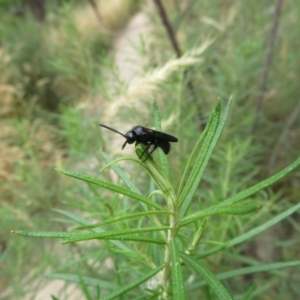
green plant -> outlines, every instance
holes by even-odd
[[[109,212],[101,222],[93,223],[89,220],[65,211],[58,211],[81,225],[70,232],[43,232],[15,231],[20,235],[35,237],[42,237],[61,238],[63,244],[91,240],[97,240],[108,245],[106,255],[114,258],[118,284],[99,279],[100,275],[93,278],[81,275],[55,274],[50,278],[57,278],[79,282],[87,299],[112,299],[127,294],[132,297],[174,299],[184,299],[188,293],[197,293],[201,296],[200,287],[207,285],[206,293],[213,292],[218,299],[233,299],[233,295],[220,280],[241,275],[277,270],[283,268],[299,266],[300,261],[281,262],[244,268],[216,275],[204,262],[204,258],[208,258],[214,254],[246,241],[266,229],[274,225],[300,208],[300,204],[295,205],[259,226],[232,238],[225,243],[211,244],[204,250],[200,248],[207,223],[206,218],[211,216],[232,215],[243,215],[257,211],[260,206],[256,203],[250,200],[250,196],[280,180],[300,165],[300,158],[290,165],[276,174],[214,205],[191,213],[189,209],[209,160],[225,125],[231,105],[230,100],[221,117],[221,103],[219,102],[189,157],[177,192],[172,184],[168,163],[164,154],[160,152],[160,168],[152,157],[141,163],[147,154],[143,154],[144,145],[136,145],[136,154],[141,160],[126,157],[109,162],[106,168],[111,166],[126,187],[82,174],[61,170],[61,173],[88,183],[93,190],[92,185],[99,186],[123,196],[123,200],[130,204],[130,208],[124,206],[118,211],[115,205],[120,199],[112,198],[109,207]],[[155,183],[157,189],[152,189],[148,197],[144,196],[125,173],[114,164],[122,160],[127,160],[137,163],[143,170],[147,172]],[[185,281],[191,273],[196,273],[204,279],[191,286]],[[154,115],[157,130],[161,130],[159,113],[156,103],[154,103]],[[149,281],[154,278],[158,281],[151,289],[149,286]],[[88,286],[96,286],[97,290],[92,293]],[[128,198],[137,201],[131,203]],[[110,229],[103,229],[108,225]],[[253,295],[256,291],[249,291]],[[127,212],[122,214],[122,210]]]

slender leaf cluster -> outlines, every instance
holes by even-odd
[[[145,296],[152,294],[161,299],[185,299],[187,288],[185,274],[194,273],[201,275],[203,281],[198,282],[198,288],[206,284],[217,299],[233,299],[232,295],[220,280],[237,275],[236,271],[215,275],[206,264],[203,258],[243,242],[276,223],[299,209],[300,205],[296,205],[273,219],[220,245],[213,246],[206,251],[201,253],[197,252],[205,230],[207,217],[219,215],[242,215],[257,211],[260,206],[250,201],[248,197],[269,186],[294,170],[300,163],[300,158],[292,164],[273,176],[212,206],[190,212],[190,208],[209,160],[222,132],[230,110],[230,101],[221,115],[221,102],[218,103],[210,118],[204,131],[196,143],[189,157],[177,190],[171,183],[170,169],[165,155],[160,152],[160,166],[150,157],[143,163],[146,156],[143,145],[136,145],[136,154],[140,159],[125,158],[111,161],[107,155],[103,154],[104,158],[109,162],[106,168],[111,166],[126,187],[86,175],[62,170],[58,171],[68,176],[105,189],[121,195],[120,199],[129,199],[139,204],[135,212],[116,216],[109,217],[99,222],[93,223],[65,212],[61,212],[79,224],[75,231],[65,232],[33,232],[17,231],[18,234],[27,236],[60,238],[64,244],[90,240],[100,240],[104,242],[111,243],[120,251],[131,251],[135,246],[141,256],[146,258],[143,264],[143,273],[134,280],[120,286],[114,286],[111,292],[101,295],[101,299],[114,299],[138,288],[142,289]],[[156,188],[152,190],[148,196],[143,195],[128,177],[116,164],[119,160],[130,160],[138,164],[143,170],[147,172],[155,184]],[[87,295],[87,286],[94,285],[102,287],[110,285],[100,280],[93,280],[85,276],[73,277],[73,281],[80,282]],[[184,242],[179,232],[190,224],[195,224],[196,230],[191,237],[187,237],[188,243]],[[263,271],[272,270],[289,266],[298,266],[300,262],[289,262],[276,265],[272,264],[264,266]],[[161,130],[160,119],[157,104],[154,102],[154,117],[157,130]],[[262,271],[257,267],[240,269],[238,275],[251,273]],[[155,288],[147,289],[146,284],[155,278],[158,282]],[[138,222],[138,227],[128,226],[130,220],[144,220],[148,222]],[[121,225],[116,229],[104,229],[106,225]],[[138,246],[146,243],[145,249]],[[68,278],[61,275],[56,275],[64,278]]]

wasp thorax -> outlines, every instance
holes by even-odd
[[[130,144],[134,143],[136,141],[136,137],[134,133],[131,131],[127,132],[126,135],[127,143]]]

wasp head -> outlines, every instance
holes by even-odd
[[[134,132],[132,131],[128,131],[125,136],[126,140],[127,141],[123,144],[122,149],[123,150],[128,142],[128,144],[133,144],[136,140],[136,136]]]

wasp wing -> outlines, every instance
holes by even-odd
[[[141,126],[136,126],[143,128],[144,131],[145,129],[145,132],[152,133],[158,141],[159,140],[164,140],[170,142],[178,142],[178,138],[175,137],[166,133],[158,131],[148,128]]]

